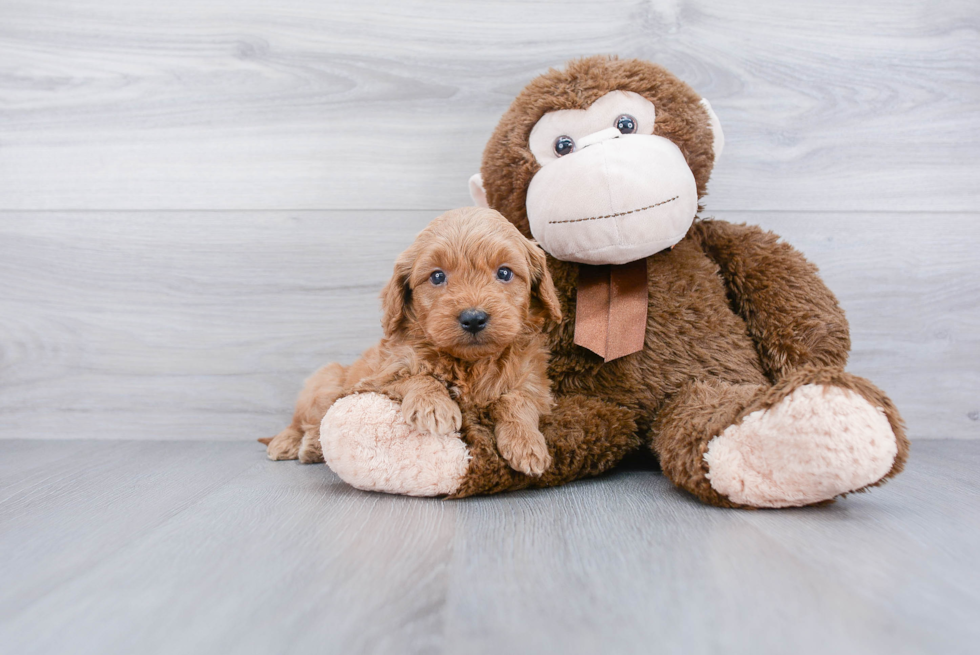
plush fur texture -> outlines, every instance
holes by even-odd
[[[471,457],[467,472],[452,497],[461,497],[534,487],[556,486],[578,478],[594,476],[608,471],[642,443],[637,431],[633,412],[584,394],[568,394],[557,397],[555,406],[550,414],[542,417],[540,428],[546,439],[554,463],[540,478],[525,475],[509,467],[494,447],[491,417],[479,412],[465,412],[461,436],[466,443]]]
[[[874,486],[899,473],[907,460],[909,446],[902,420],[890,399],[868,381],[833,367],[803,366],[788,373],[774,384],[729,384],[719,380],[691,381],[686,389],[666,404],[654,427],[654,450],[659,454],[664,471],[673,482],[708,503],[728,507],[793,505],[798,498],[794,493],[781,500],[770,494],[765,505],[744,502],[747,498],[735,499],[720,493],[711,483],[710,459],[706,457],[712,440],[732,426],[739,426],[745,417],[779,406],[798,389],[808,385],[821,391],[837,388],[849,391],[865,400],[872,408],[882,408],[892,435],[882,434],[882,440],[894,439],[896,453],[890,467],[883,476],[866,486]],[[797,453],[795,467],[799,476],[808,468],[826,474],[829,468],[819,457],[820,445]],[[835,407],[831,404],[818,411],[825,413],[824,426],[837,420],[848,421],[846,415],[834,418]],[[774,453],[766,456],[773,460],[786,450],[781,438],[772,443]],[[826,430],[821,434],[811,433],[815,439],[826,439]],[[729,470],[722,475],[730,478],[734,473]],[[753,475],[747,469],[743,476]],[[776,409],[780,415],[787,410]],[[890,450],[886,442],[881,447]]]
[[[540,421],[553,464],[538,478],[509,468],[493,444],[494,415],[476,408],[463,409],[461,436],[468,447],[468,469],[452,494],[457,497],[563,483],[608,470],[635,448],[651,447],[669,479],[704,502],[725,507],[772,507],[825,502],[834,495],[873,486],[901,471],[909,450],[900,416],[890,400],[869,381],[844,372],[850,345],[847,321],[835,297],[799,252],[758,227],[697,219],[676,247],[647,257],[648,301],[645,342],[642,351],[607,362],[573,342],[579,265],[547,257],[561,319],[547,330],[554,409]],[[585,108],[612,90],[635,91],[656,106],[655,134],[668,138],[680,148],[695,177],[699,199],[704,196],[714,159],[710,113],[693,90],[659,66],[642,61],[595,57],[572,62],[563,71],[552,70],[529,83],[504,115],[485,150],[481,172],[487,201],[527,236],[529,231],[525,206],[528,185],[539,167],[527,144],[531,128],[548,111]]]
[[[710,114],[695,91],[663,68],[644,61],[592,57],[570,62],[562,71],[553,69],[532,81],[517,97],[501,119],[485,149],[481,171],[488,204],[510,219],[527,236],[531,236],[526,213],[526,195],[531,179],[540,168],[528,147],[528,139],[534,126],[545,113],[558,110],[587,108],[598,99],[614,90],[632,91],[654,101],[656,109],[655,135],[670,139],[681,149],[695,177],[699,198],[705,195],[714,157]]]
[[[408,425],[401,411],[401,406],[384,395],[364,392],[339,399],[326,413],[320,430],[324,460],[346,482],[358,489],[416,496],[449,495],[458,489],[467,470],[469,458],[466,446],[457,433],[442,435],[424,434]]]
[[[710,472],[706,477],[717,492],[737,503],[760,507],[779,507],[807,505],[831,499],[840,494],[856,490],[881,479],[891,468],[897,453],[896,441],[883,409],[874,407],[857,393],[838,387],[808,384],[797,388],[780,402],[768,409],[755,411],[743,417],[740,423],[731,425],[709,442],[704,458]]]
[[[267,444],[270,459],[301,458],[303,462],[322,461],[320,430],[324,414],[341,395],[374,391],[400,403],[407,426],[420,433],[441,436],[453,434],[461,427],[462,412],[481,412],[493,420],[496,449],[511,466],[527,475],[539,476],[550,466],[551,458],[538,426],[541,416],[550,412],[552,402],[542,328],[561,319],[553,284],[546,267],[544,253],[493,210],[470,208],[448,212],[433,221],[396,261],[393,276],[382,292],[384,339],[348,368],[333,363],[317,371],[307,382],[299,398],[292,424]],[[465,311],[483,311],[485,327],[470,332],[462,326]]]
[[[712,489],[705,454],[712,439],[753,411],[770,408],[806,384],[849,389],[876,407],[882,407],[894,437],[896,456],[882,480],[900,471],[909,450],[899,415],[887,397],[867,381],[843,372],[850,344],[847,322],[834,296],[799,252],[760,228],[698,219],[677,247],[648,257],[649,307],[644,351],[608,363],[573,343],[578,265],[548,257],[564,320],[549,332],[552,355],[549,371],[558,404],[541,429],[553,451],[575,442],[575,460],[605,460],[602,467],[584,469],[558,461],[538,483],[558,484],[606,469],[630,450],[628,443],[649,443],[671,481],[708,503],[731,507],[748,505]],[[528,235],[525,201],[527,187],[538,168],[526,142],[532,128],[545,112],[584,107],[614,89],[633,91],[653,101],[657,111],[655,134],[671,139],[681,150],[697,181],[699,197],[704,195],[714,159],[710,116],[695,92],[668,72],[649,62],[595,57],[572,62],[563,71],[552,70],[531,82],[518,96],[500,122],[485,151],[481,171],[488,202]],[[487,493],[531,484],[517,478],[507,485],[491,472],[500,466],[472,444],[479,442],[480,429],[464,427],[463,436],[471,443],[470,470],[456,495]],[[799,468],[821,468],[821,463],[800,452]],[[581,412],[583,395],[591,400],[586,412]]]

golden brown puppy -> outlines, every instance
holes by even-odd
[[[451,211],[435,219],[396,260],[393,277],[382,292],[384,338],[348,368],[336,363],[321,368],[308,380],[300,396],[291,425],[267,443],[270,460],[299,459],[306,463],[323,461],[319,437],[320,424],[329,407],[342,396],[359,392],[380,392],[399,402],[407,423],[421,432],[450,435],[461,428],[463,413],[488,413],[494,423],[498,451],[514,469],[530,475],[541,475],[552,462],[539,427],[539,417],[550,412],[552,401],[547,373],[547,351],[542,329],[561,320],[559,305],[544,253],[500,214],[490,209],[466,208]]]

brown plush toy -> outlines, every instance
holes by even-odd
[[[546,250],[564,318],[549,334],[555,409],[540,423],[554,462],[540,478],[513,471],[496,451],[488,416],[465,415],[459,441],[435,444],[425,434],[409,433],[393,401],[369,393],[342,398],[325,417],[321,433],[327,463],[344,479],[359,488],[409,494],[463,496],[558,484],[607,471],[637,448],[652,448],[669,480],[709,504],[730,507],[808,506],[881,483],[901,470],[909,450],[901,419],[891,401],[871,383],[844,371],[850,345],[847,322],[835,298],[801,254],[760,228],[695,217],[724,138],[709,104],[665,69],[645,61],[595,57],[571,62],[564,71],[552,70],[529,83],[504,115],[484,152],[481,174],[470,181],[474,199],[499,211]]]

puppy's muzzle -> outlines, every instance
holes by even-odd
[[[458,316],[459,323],[463,330],[475,335],[486,328],[489,317],[487,313],[481,310],[473,309],[467,309]]]

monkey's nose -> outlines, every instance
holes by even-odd
[[[588,135],[579,139],[576,145],[580,150],[597,143],[622,136],[620,130],[615,127],[610,127]]]
[[[468,309],[459,314],[458,319],[461,327],[466,331],[475,335],[486,327],[489,316],[486,312],[475,309]]]

